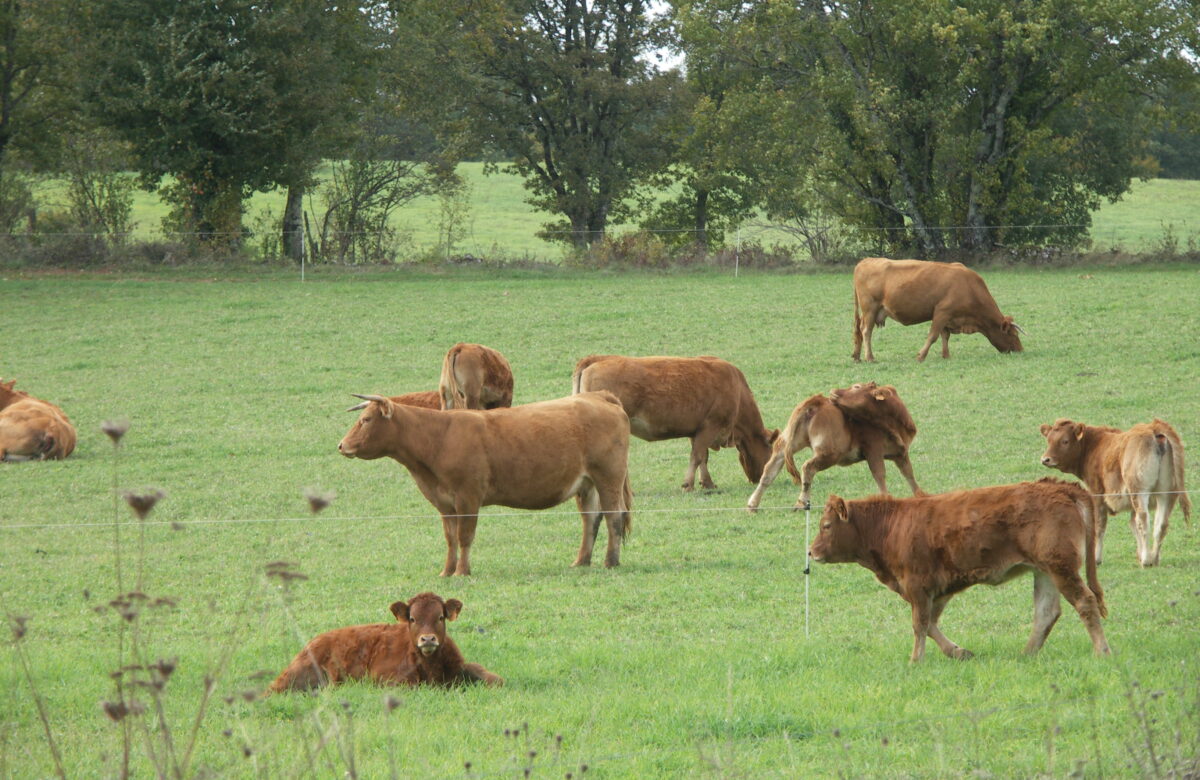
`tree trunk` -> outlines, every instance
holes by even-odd
[[[701,190],[696,193],[695,210],[695,242],[706,251],[708,249],[709,243],[707,228],[707,206],[710,193],[706,190]]]
[[[293,185],[288,187],[286,203],[283,215],[281,244],[285,257],[299,264],[304,258],[303,208],[302,201],[304,193],[304,187]]]

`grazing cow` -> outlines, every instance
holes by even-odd
[[[856,265],[853,277],[855,306],[853,359],[858,363],[864,339],[866,343],[866,360],[874,362],[871,340],[873,328],[883,326],[889,316],[905,326],[930,321],[931,325],[927,339],[917,356],[918,362],[924,361],[935,338],[941,336],[943,358],[949,358],[948,341],[950,334],[982,332],[999,352],[1020,352],[1023,348],[1013,318],[1002,314],[979,274],[960,263],[944,263],[913,260],[892,260],[884,258],[865,258]]]
[[[618,566],[621,540],[631,527],[630,508],[632,500],[627,473],[629,422],[616,397],[603,391],[491,411],[460,410],[451,414],[394,403],[388,398],[376,395],[356,395],[365,401],[349,409],[363,411],[337,448],[346,457],[368,459],[391,457],[407,468],[424,496],[441,514],[448,551],[442,576],[471,574],[470,554],[480,506],[499,505],[529,510],[551,508],[575,496],[583,521],[583,539],[574,565],[590,565],[593,546],[602,515],[607,522],[608,538],[605,566]]]
[[[462,603],[456,599],[445,600],[433,593],[423,592],[406,602],[398,601],[389,606],[397,622],[344,627],[320,634],[308,643],[269,687],[267,694],[293,690],[307,690],[348,681],[365,679],[381,685],[414,685],[426,684],[444,686],[480,682],[493,686],[503,686],[503,679],[478,664],[467,663],[456,644],[446,633],[446,622],[454,620],[462,608]]]
[[[34,398],[23,391],[13,389],[16,380],[11,380],[6,383],[0,382],[0,461],[15,461],[65,458],[73,452],[76,442],[76,432],[68,417],[54,404]]]
[[[1159,561],[1162,542],[1168,530],[1168,518],[1178,499],[1186,519],[1190,519],[1191,504],[1184,485],[1184,449],[1178,433],[1166,422],[1156,419],[1151,423],[1135,425],[1127,431],[1109,427],[1090,426],[1060,418],[1052,425],[1042,425],[1040,429],[1047,442],[1047,448],[1041,460],[1042,465],[1080,477],[1097,498],[1100,506],[1095,555],[1098,563],[1102,558],[1102,545],[1109,515],[1124,510],[1131,510],[1130,522],[1135,537],[1139,562],[1143,567],[1156,565]],[[1148,539],[1150,503],[1155,505],[1155,518],[1151,534]]]
[[[741,465],[749,481],[757,482],[779,432],[765,429],[758,406],[742,372],[730,363],[715,357],[628,357],[612,355],[591,355],[578,361],[572,376],[574,393],[607,389],[618,397],[630,419],[631,433],[644,440],[651,441],[688,437],[692,445],[689,463],[682,487],[688,491],[693,490],[697,469],[704,488],[711,489],[715,487],[708,470],[708,451],[731,446],[737,448]]]
[[[866,460],[881,493],[887,493],[884,460],[892,460],[906,479],[914,495],[922,495],[913,474],[908,452],[917,429],[907,409],[892,386],[870,382],[855,384],[851,388],[832,390],[829,399],[820,394],[813,395],[794,409],[784,430],[775,442],[761,478],[746,504],[751,513],[757,510],[764,492],[773,483],[786,459],[788,472],[803,486],[795,508],[808,509],[811,505],[811,485],[815,474],[836,465],[846,466]],[[793,453],[810,446],[814,452],[798,472],[793,459]]]
[[[480,344],[458,343],[449,350],[444,358],[439,385],[442,409],[491,409],[512,406],[513,378],[509,364],[500,352]]]
[[[975,584],[999,585],[1031,570],[1034,575],[1034,622],[1025,652],[1032,655],[1040,649],[1061,612],[1059,593],[1073,605],[1085,624],[1097,656],[1110,653],[1099,619],[1107,614],[1094,557],[1094,506],[1092,498],[1080,485],[1047,478],[1037,481],[904,499],[881,496],[849,501],[830,495],[809,555],[819,563],[859,563],[911,604],[914,634],[913,663],[923,659],[926,635],[932,638],[947,656],[958,659],[972,658],[972,653],[945,638],[938,625],[944,607],[955,594]],[[1078,573],[1081,562],[1085,565],[1086,586]]]

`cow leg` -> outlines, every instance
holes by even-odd
[[[747,502],[747,510],[754,513],[759,507],[764,492],[774,481],[783,467],[786,456],[786,444],[782,439],[778,439],[773,447],[771,456],[764,468],[758,483]]]
[[[929,350],[934,342],[945,329],[945,318],[941,316],[935,311],[927,338],[923,346],[917,356],[917,362],[923,362],[926,358]],[[942,356],[948,358],[948,351]]]
[[[928,634],[938,645],[944,654],[953,659],[962,660],[973,658],[973,653],[959,646],[950,640],[942,633],[938,624],[942,613],[946,605],[953,595],[945,595],[933,600]]]
[[[879,317],[880,312],[878,308],[872,311],[862,311],[859,323],[859,332],[856,337],[855,348],[852,356],[855,362],[859,362],[860,345],[865,342],[866,353],[865,358],[867,362],[875,362],[872,346],[872,338],[873,330]]]
[[[1110,655],[1111,651],[1103,632],[1099,607],[1095,594],[1085,585],[1077,572],[1077,562],[1075,567],[1066,567],[1060,570],[1053,570],[1048,572],[1058,590],[1075,609],[1080,616],[1091,638],[1095,655]]]
[[[933,601],[929,596],[921,592],[907,594],[906,588],[906,596],[912,607],[912,619],[914,635],[914,643],[910,661],[915,664],[923,659],[925,648],[925,639],[930,633],[932,626]]]
[[[1168,530],[1168,521],[1177,499],[1174,493],[1159,493],[1154,496],[1155,514],[1152,536],[1152,546],[1150,552],[1151,565],[1157,565],[1159,562],[1162,542]]]
[[[906,452],[894,457],[895,464],[908,483],[914,496],[921,496],[926,494],[919,488],[915,478],[910,460]]]
[[[477,510],[464,514],[459,518],[458,527],[458,543],[460,550],[460,555],[455,571],[455,575],[466,576],[471,574],[470,559],[470,550],[476,531],[478,517]]]
[[[864,453],[871,474],[881,494],[887,495],[885,464],[881,452],[873,451]]]
[[[607,525],[608,541],[605,559],[605,566],[610,568],[620,565],[620,549],[623,541],[627,510],[624,503],[623,486],[623,480],[617,482],[612,488],[598,489],[600,505]],[[594,528],[598,528],[598,522]]]
[[[590,566],[594,544],[602,514],[600,510],[600,500],[598,492],[594,486],[588,486],[585,491],[576,496],[576,502],[582,518],[582,541],[577,557],[572,566]]]
[[[948,329],[943,329],[941,333],[942,359],[947,359],[950,357],[948,347],[948,341],[950,333]]]
[[[1102,563],[1102,554],[1104,538],[1108,522],[1109,513],[1107,507],[1103,501],[1098,501],[1099,509],[1096,520],[1097,526],[1095,530],[1095,557],[1097,566]]]
[[[801,492],[794,509],[809,509],[811,505],[811,485],[816,472],[825,470],[836,464],[837,458],[835,454],[823,453],[814,453],[814,455],[803,464],[801,468],[802,479],[801,484]]]
[[[455,574],[458,558],[458,534],[459,516],[442,514],[442,518],[444,534],[447,546],[447,551],[445,564],[440,576],[446,577]]]
[[[713,437],[713,432],[706,427],[697,432],[691,439],[691,452],[688,467],[682,487],[684,491],[691,491],[694,487],[696,471],[700,470],[702,487],[706,489],[713,489],[715,486],[707,469],[708,449]]]
[[[1033,628],[1024,652],[1030,655],[1037,654],[1061,614],[1060,595],[1052,577],[1044,572],[1035,569],[1034,574],[1034,590],[1033,595],[1034,607]]]
[[[1130,495],[1131,509],[1131,524],[1136,541],[1139,564],[1143,568],[1154,564],[1150,556],[1150,541],[1148,537],[1150,530],[1150,523],[1148,506],[1149,502],[1149,495],[1146,491]]]

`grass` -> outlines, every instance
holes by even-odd
[[[1104,203],[1093,216],[1093,251],[1141,252],[1165,248],[1184,250],[1200,241],[1200,225],[1196,218],[1196,204],[1200,202],[1200,181],[1168,180],[1135,181],[1129,194],[1115,204]],[[489,258],[528,258],[556,261],[563,257],[563,247],[540,240],[536,234],[553,218],[525,204],[527,193],[520,178],[509,174],[483,175],[483,163],[463,163],[459,169],[469,186],[470,208],[464,220],[464,236],[454,252]],[[418,257],[438,246],[439,203],[436,198],[421,198],[398,211],[392,220],[403,238],[402,257]],[[132,217],[138,238],[149,239],[161,236],[161,221],[168,209],[154,194],[138,190],[135,195]],[[275,230],[283,205],[283,192],[257,193],[247,202],[245,224],[250,228]],[[64,199],[62,183],[49,182],[41,193],[49,209]],[[747,239],[769,243],[787,240],[781,232],[747,228]]]
[[[0,610],[28,619],[22,644],[68,776],[116,775],[122,738],[99,705],[112,697],[118,619],[104,606],[115,594],[111,445],[98,426],[113,417],[131,420],[118,462],[122,489],[162,488],[167,494],[141,529],[122,508],[123,565],[130,576],[143,529],[145,592],[175,598],[177,607],[146,612],[139,623],[148,659],[179,657],[165,699],[168,722],[186,732],[209,674],[232,652],[200,731],[194,767],[232,776],[388,776],[471,777],[574,777],[593,777],[998,776],[1139,774],[1150,747],[1170,755],[1176,730],[1196,734],[1199,605],[1197,532],[1176,514],[1159,569],[1139,570],[1125,519],[1112,522],[1101,573],[1111,614],[1104,626],[1116,657],[1096,660],[1078,618],[1068,610],[1038,657],[1021,656],[1031,617],[1031,580],[969,590],[949,606],[942,627],[978,658],[962,664],[932,653],[920,667],[907,664],[911,635],[907,606],[858,566],[825,566],[804,577],[805,515],[789,512],[797,488],[779,479],[754,517],[740,509],[751,490],[729,450],[711,455],[716,492],[680,493],[687,442],[633,443],[634,531],[617,570],[571,570],[580,524],[570,504],[542,513],[484,509],[469,579],[438,579],[444,548],[436,514],[396,463],[345,461],[334,449],[351,422],[349,394],[434,388],[444,349],[462,339],[500,348],[515,369],[517,403],[565,395],[574,361],[590,352],[721,355],[742,367],[772,428],[807,395],[868,378],[896,385],[920,428],[912,453],[917,479],[930,491],[1045,477],[1038,425],[1063,416],[1121,427],[1159,415],[1175,424],[1186,443],[1200,442],[1200,402],[1190,390],[1200,369],[1196,266],[1139,269],[997,270],[987,276],[998,302],[1028,330],[1025,354],[1000,356],[979,335],[952,338],[950,360],[913,361],[925,331],[891,325],[876,333],[877,365],[851,364],[849,274],[769,275],[399,271],[225,280],[116,276],[0,279],[0,301],[11,331],[0,356],[0,376],[61,405],[79,427],[79,449],[66,461],[0,466]],[[364,685],[247,701],[311,636],[337,626],[389,620],[388,603],[426,589],[464,601],[464,612],[449,629],[468,657],[507,678],[504,689],[395,690],[401,705],[389,713],[382,690]],[[0,653],[0,777],[48,776],[55,771],[30,690],[12,645]],[[874,491],[865,465],[818,474],[813,501]],[[309,515],[301,492],[309,486],[339,495],[323,514]],[[308,578],[285,586],[264,571],[275,560],[292,561]],[[134,770],[153,772],[138,738]],[[1188,483],[1200,484],[1193,456]]]

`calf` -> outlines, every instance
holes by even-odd
[[[381,685],[417,685],[424,684],[444,686],[480,682],[493,686],[503,686],[503,679],[478,664],[467,663],[456,644],[446,633],[445,621],[453,621],[462,609],[462,603],[456,599],[445,600],[433,593],[423,592],[406,602],[398,601],[389,606],[398,623],[350,626],[322,633],[308,643],[269,687],[267,694],[291,690],[306,690],[353,680],[368,680]]]
[[[632,501],[627,472],[629,420],[612,393],[599,392],[490,411],[462,410],[451,414],[397,403],[378,395],[357,395],[365,401],[349,410],[362,410],[359,418],[337,447],[344,456],[365,459],[391,457],[409,470],[420,491],[441,514],[448,551],[442,576],[471,574],[470,555],[480,506],[500,505],[523,509],[546,509],[575,497],[582,517],[583,539],[574,565],[589,565],[601,517],[607,521],[608,541],[605,566],[618,566],[621,540],[631,527],[629,509]]]
[[[54,404],[34,398],[23,391],[13,389],[15,379],[6,383],[0,382],[0,461],[15,461],[65,458],[73,452],[76,442],[76,432],[68,417]]]
[[[632,434],[644,440],[655,441],[686,437],[691,439],[691,455],[682,488],[686,491],[692,490],[698,470],[702,486],[708,490],[715,487],[708,470],[708,451],[732,446],[737,448],[740,463],[747,478],[752,483],[758,481],[778,431],[765,430],[758,406],[742,372],[733,364],[715,357],[630,357],[611,355],[591,355],[577,362],[572,379],[574,393],[598,390],[610,391],[619,398],[630,420]]]
[[[801,493],[796,504],[797,510],[811,507],[811,487],[814,474],[836,465],[851,465],[865,460],[881,492],[887,494],[884,460],[892,460],[907,481],[914,495],[922,495],[913,473],[908,451],[917,430],[907,409],[892,386],[879,386],[873,382],[855,384],[850,388],[832,390],[828,399],[820,394],[813,395],[795,408],[780,436],[774,441],[771,453],[758,484],[748,500],[747,507],[752,513],[758,509],[764,492],[772,483],[785,463],[794,480],[801,484]],[[793,459],[794,453],[809,446],[814,452],[798,472]]]
[[[513,376],[508,362],[500,352],[480,344],[458,343],[449,350],[444,358],[439,385],[442,409],[489,409],[512,406]]]
[[[1182,507],[1185,519],[1190,519],[1191,504],[1184,485],[1184,449],[1178,433],[1167,423],[1158,419],[1148,424],[1138,424],[1126,431],[1115,428],[1084,425],[1064,418],[1040,428],[1048,446],[1041,460],[1042,464],[1079,477],[1099,500],[1100,507],[1095,555],[1098,563],[1102,558],[1102,545],[1109,514],[1129,510],[1140,565],[1146,567],[1158,564],[1163,540],[1168,530],[1168,518],[1177,500]],[[1151,502],[1156,510],[1153,528],[1149,528],[1149,514]]]
[[[1097,577],[1094,553],[1095,522],[1092,497],[1079,485],[1046,478],[1039,481],[903,499],[880,496],[850,502],[830,495],[809,555],[819,563],[857,563],[873,572],[879,580],[911,604],[914,635],[912,663],[923,659],[926,635],[932,638],[947,656],[958,659],[970,658],[973,654],[944,637],[938,625],[943,609],[955,594],[975,584],[998,585],[1031,570],[1034,575],[1034,624],[1025,652],[1033,655],[1040,649],[1061,612],[1059,593],[1071,603],[1082,619],[1098,656],[1111,653],[1099,620],[1108,613]],[[1084,562],[1087,584],[1078,575],[1080,563]]]

